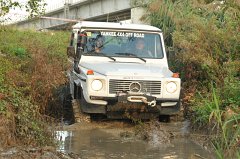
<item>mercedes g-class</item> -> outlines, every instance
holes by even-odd
[[[69,60],[72,64],[72,68],[68,73],[70,84],[70,92],[73,98],[79,100],[82,112],[93,114],[104,114],[110,118],[123,118],[127,115],[136,114],[141,118],[146,118],[155,117],[161,115],[170,115],[178,112],[180,108],[180,95],[181,81],[177,74],[170,71],[168,65],[166,51],[164,45],[163,34],[161,30],[153,26],[145,25],[117,23],[101,22],[88,22],[82,21],[73,26],[73,30],[71,35],[70,44],[67,49]]]

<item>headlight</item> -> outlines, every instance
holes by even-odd
[[[166,89],[168,93],[173,93],[177,90],[177,86],[175,82],[171,82],[167,83]]]
[[[98,91],[102,89],[103,85],[103,83],[99,80],[93,80],[91,84],[91,86],[94,91]]]

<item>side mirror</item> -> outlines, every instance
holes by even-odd
[[[68,57],[72,57],[75,58],[75,50],[74,46],[68,46],[67,49],[67,53]]]
[[[81,45],[84,46],[87,44],[87,36],[81,36]]]
[[[87,43],[87,36],[85,32],[81,33],[80,33],[78,38],[78,42],[83,49],[84,47]]]

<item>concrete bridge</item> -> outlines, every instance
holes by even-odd
[[[23,20],[15,23],[16,26],[20,28],[33,28],[38,30],[41,29],[66,29],[70,27],[74,22],[59,21],[53,18],[71,19],[83,20],[98,21],[106,21],[110,22],[119,21],[129,20],[133,23],[143,23],[140,19],[144,12],[143,8],[135,8],[131,5],[133,0],[79,0],[74,3],[70,2],[65,2],[64,6],[46,13],[44,16],[47,17],[54,17],[51,19],[39,19],[39,18]]]

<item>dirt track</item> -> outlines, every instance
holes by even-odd
[[[73,103],[73,110],[74,110],[77,123],[66,126],[60,126],[56,132],[59,140],[62,140],[58,150],[67,153],[71,153],[77,154],[78,157],[83,158],[155,158],[192,158],[190,159],[199,158],[212,158],[208,151],[205,150],[203,145],[206,142],[194,142],[192,139],[189,126],[190,122],[182,120],[184,119],[179,117],[178,121],[169,122],[149,121],[140,122],[140,121],[135,122],[128,120],[110,120],[106,119],[98,120],[90,120],[89,116],[78,111],[79,109],[76,103]]]
[[[78,111],[79,110],[75,103],[73,107],[77,123],[68,125],[61,123],[55,130],[56,138],[59,142],[57,150],[53,147],[36,148],[32,149],[26,148],[27,149],[17,147],[3,151],[0,150],[0,158],[57,158],[69,158],[95,158],[99,159],[118,158],[127,158],[131,159],[138,158],[147,158],[182,159],[190,159],[213,158],[208,151],[204,147],[205,142],[202,137],[192,135],[189,128],[190,122],[180,119],[180,121],[166,122],[153,121],[135,122],[128,120],[109,120],[105,119],[97,120],[90,120],[89,115],[83,114]],[[66,120],[65,123],[69,124],[71,121]],[[68,118],[72,116],[68,114]]]

